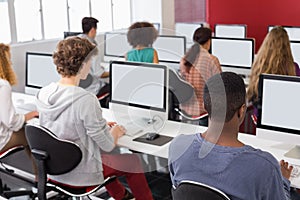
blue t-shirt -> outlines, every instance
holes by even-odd
[[[153,63],[154,55],[154,49],[152,48],[144,48],[142,49],[133,49],[128,52],[127,53],[127,61],[140,62],[142,62]]]
[[[183,180],[190,180],[206,184],[214,187],[226,193],[232,200],[236,200],[240,199],[245,200],[278,200],[289,199],[289,189],[290,185],[289,181],[282,176],[278,161],[270,154],[247,145],[240,147],[229,147],[217,145],[204,140],[199,133],[194,135],[181,135],[173,139],[169,149],[169,166],[172,183],[176,187]]]

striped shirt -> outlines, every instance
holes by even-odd
[[[221,67],[218,58],[212,55],[205,49],[201,47],[200,49],[200,53],[198,57],[194,63],[192,68],[191,68],[189,73],[188,74],[185,70],[184,61],[182,58],[180,65],[181,74],[182,74],[186,81],[187,81],[194,87],[195,93],[193,97],[187,102],[182,104],[181,107],[186,113],[192,116],[198,116],[201,114],[206,113],[206,112],[203,106],[203,91],[205,84],[206,81],[212,76],[216,74],[221,72]]]

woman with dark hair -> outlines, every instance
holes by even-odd
[[[201,27],[195,31],[193,36],[194,44],[186,54],[181,60],[180,64],[180,68],[182,76],[191,84],[192,84],[195,90],[195,96],[190,100],[182,105],[181,104],[181,109],[189,115],[194,116],[198,116],[206,112],[203,106],[203,89],[206,81],[212,76],[216,74],[221,72],[221,67],[219,61],[216,57],[212,55],[208,52],[210,48],[212,33],[211,29],[205,27]]]

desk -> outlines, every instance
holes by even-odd
[[[256,136],[240,133],[238,137],[244,143],[271,153],[277,160],[283,159],[287,161],[292,164],[300,165],[300,160],[285,157],[284,154],[291,146],[288,144],[283,144],[279,142],[257,138]],[[168,158],[168,151],[169,143],[162,146],[157,146],[149,144],[133,141],[133,137],[128,136],[124,135],[118,140],[118,145],[140,152],[157,156],[165,158]],[[174,137],[180,134],[192,134],[206,131],[206,127],[177,122],[171,121],[167,121],[164,127],[160,133],[162,135],[170,136]],[[34,96],[18,93],[13,93],[13,101],[16,102],[19,98],[24,99],[24,102],[34,102],[35,97]],[[103,109],[103,114],[104,118],[108,121],[115,121],[113,114],[107,109]],[[291,180],[292,186],[300,188],[300,179],[296,180]]]

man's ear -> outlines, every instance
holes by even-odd
[[[239,108],[238,113],[238,117],[239,119],[242,118],[242,121],[245,116],[246,112],[247,109],[246,104],[244,104]]]

